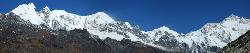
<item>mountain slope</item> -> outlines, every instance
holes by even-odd
[[[248,30],[250,30],[250,20],[233,15],[233,14],[226,18],[226,19],[219,23],[209,23],[204,26],[200,29],[186,34],[180,34],[173,30],[172,30],[165,26],[155,29],[151,31],[147,31],[139,30],[141,29],[137,26],[132,26],[127,22],[122,22],[114,20],[112,17],[103,12],[98,12],[95,14],[84,16],[69,13],[63,10],[51,10],[47,7],[40,11],[35,11],[35,7],[33,3],[29,3],[31,4],[23,4],[19,6],[10,12],[12,12],[19,16],[26,21],[28,21],[33,24],[38,25],[42,27],[47,28],[54,30],[65,30],[69,31],[75,29],[85,29],[89,32],[91,36],[101,38],[99,39],[103,40],[107,38],[113,39],[118,41],[122,41],[124,39],[128,39],[135,42],[141,42],[144,44],[159,48],[166,51],[173,52],[204,52],[202,53],[211,52],[215,52],[217,51],[228,43],[234,40],[244,33]]]
[[[218,53],[249,53],[250,51],[250,31],[247,32],[241,36],[237,39],[227,44],[227,46],[223,47],[223,49]]]
[[[150,46],[144,44],[139,42],[133,42],[127,39],[123,39],[120,41],[108,38],[102,40],[96,37],[92,37],[88,32],[87,30],[83,29],[75,29],[67,31],[65,30],[52,30],[49,28],[45,28],[38,25],[35,25],[25,21],[18,16],[13,13],[9,13],[9,15],[0,14],[0,53],[162,53],[166,52],[157,48]]]
[[[247,31],[250,30],[250,20],[248,19],[243,18],[236,16],[232,14],[233,15],[231,15],[221,22],[219,23],[208,23],[200,29],[196,31],[188,33],[185,37],[178,38],[181,40],[179,41],[182,41],[188,44],[190,48],[191,47],[193,46],[197,48],[194,48],[194,50],[198,50],[199,51],[201,49],[210,50],[211,48],[214,49],[218,49],[223,47],[227,45],[226,44],[234,40],[243,34]],[[219,50],[215,50],[214,52],[217,51]]]

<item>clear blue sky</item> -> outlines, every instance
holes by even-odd
[[[101,11],[105,12],[116,19],[117,20],[130,22],[133,26],[138,25],[144,30],[148,31],[149,30],[163,26],[163,25],[168,27],[180,33],[185,33],[196,30],[202,27],[205,23],[210,22],[219,22],[228,16],[233,13],[234,14],[239,16],[246,17],[250,18],[250,0],[0,0],[0,12],[2,13],[6,13],[10,11],[14,8],[21,4],[28,3],[34,3],[37,7],[36,11],[37,10],[41,10],[43,7],[47,6],[52,9],[62,9],[67,11],[73,13],[80,15],[86,15],[95,13]]]

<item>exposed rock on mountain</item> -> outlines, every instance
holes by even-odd
[[[234,15],[233,14],[229,16],[220,22],[216,23],[209,23],[205,24],[202,28],[195,31],[190,32],[186,34],[180,34],[177,32],[165,26],[160,27],[151,31],[146,31],[140,30],[140,26],[133,26],[131,25],[127,22],[122,22],[115,20],[110,16],[107,14],[103,12],[98,12],[94,14],[83,16],[67,12],[68,11],[60,10],[52,10],[47,7],[44,8],[40,11],[35,11],[36,6],[32,3],[28,4],[23,4],[12,10],[13,13],[8,13],[5,15],[10,15],[15,14],[25,21],[32,24],[29,25],[36,26],[39,28],[44,28],[48,29],[52,31],[59,31],[57,30],[65,31],[69,31],[76,29],[82,29],[82,30],[86,29],[90,36],[94,39],[96,39],[108,42],[112,41],[115,42],[121,42],[127,39],[137,43],[140,42],[140,44],[142,44],[158,48],[159,49],[169,52],[193,53],[205,53],[216,52],[220,49],[225,46],[230,42],[234,40],[249,30],[250,30],[250,20],[245,18]],[[118,50],[119,47],[114,47],[116,51],[114,52],[121,52],[119,48]],[[112,46],[119,46],[119,44],[116,44]],[[113,39],[109,41],[105,41],[108,39]]]
[[[99,39],[98,37],[94,37],[89,34],[87,30],[83,29],[76,29],[68,31],[64,30],[53,30],[49,28],[38,26],[40,25],[35,25],[23,20],[18,16],[13,13],[9,13],[9,15],[0,14],[0,53],[162,53],[166,51],[150,46],[144,44],[139,42],[133,42],[127,39],[123,39],[122,41],[118,41],[113,39],[107,38],[103,40]]]
[[[223,47],[223,49],[218,53],[249,53],[250,51],[250,31],[248,31],[248,32],[241,36],[237,39],[227,44],[227,46]]]

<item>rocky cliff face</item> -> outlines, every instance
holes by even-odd
[[[250,31],[248,31],[248,32],[241,36],[237,39],[236,40],[231,42],[232,43],[227,44],[227,46],[223,47],[223,49],[218,53],[250,53]]]
[[[93,36],[90,35],[87,30],[83,29],[76,29],[68,31],[64,30],[53,30],[49,28],[42,26],[35,25],[23,20],[18,16],[13,13],[7,14],[9,15],[0,14],[0,53],[163,53],[165,52],[161,50],[144,44],[139,42],[133,42],[128,39],[123,39],[120,41],[114,40],[110,38],[105,38],[107,39],[101,40],[100,38]]]

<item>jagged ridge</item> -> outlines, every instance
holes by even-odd
[[[164,26],[159,28],[152,31],[143,31],[141,30],[137,27],[133,27],[127,22],[121,22],[113,20],[111,17],[103,12],[98,12],[98,13],[86,16],[82,16],[74,14],[69,13],[63,10],[55,10],[49,11],[51,10],[47,7],[46,7],[42,10],[39,12],[34,11],[35,7],[33,3],[29,3],[31,4],[24,4],[19,6],[13,10],[10,12],[12,12],[20,16],[22,19],[30,21],[33,24],[42,25],[50,28],[56,30],[62,30],[83,29],[83,28],[88,30],[92,36],[97,36],[101,39],[106,39],[104,38],[110,37],[111,39],[115,39],[119,41],[121,41],[123,38],[130,39],[133,41],[139,41],[149,45],[157,47],[166,50],[172,51],[172,49],[178,50],[187,49],[183,51],[190,52],[205,52],[210,51],[214,52],[218,50],[211,50],[211,48],[213,48],[217,49],[221,48],[244,33],[248,30],[250,29],[250,23],[249,19],[241,18],[237,16],[233,15],[231,15],[220,23],[209,23],[200,29],[196,31],[191,32],[187,34],[183,34],[183,36],[175,31],[171,30],[168,28]]]
[[[120,41],[115,40],[110,38],[107,38],[103,40],[99,39],[100,38],[93,37],[89,34],[87,30],[83,29],[75,29],[67,31],[68,30],[52,30],[49,28],[45,28],[38,25],[31,24],[30,22],[25,21],[18,16],[17,16],[13,13],[9,13],[9,15],[4,15],[0,13],[0,53],[162,53],[166,52],[154,47],[146,45],[142,43],[138,42],[133,42],[128,39],[123,39]]]
[[[227,46],[223,47],[223,49],[219,52],[217,53],[249,53],[250,49],[249,46],[250,48],[249,43],[250,45],[250,31],[248,31],[248,32],[244,34],[237,39],[227,44]]]

